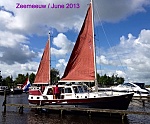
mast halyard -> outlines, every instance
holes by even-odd
[[[93,32],[93,48],[94,58],[94,62],[95,76],[95,90],[98,91],[98,86],[97,77],[97,73],[96,60],[96,53],[95,40],[94,27],[94,17],[93,6],[94,8],[93,4],[93,0],[91,0],[92,14],[92,26],[93,30],[92,28]]]
[[[50,50],[51,46],[50,41],[50,30],[48,34],[49,46],[49,85],[51,85],[51,78],[50,80],[51,72],[51,54]]]

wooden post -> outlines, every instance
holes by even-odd
[[[6,97],[7,93],[6,95],[6,90],[4,90],[4,101],[2,105],[3,107],[4,105],[4,113],[6,113]]]
[[[143,106],[144,108],[145,106],[145,100],[142,100]]]
[[[20,106],[19,109],[19,114],[23,114],[23,106]]]
[[[122,114],[122,122],[124,120],[126,115],[124,114]]]
[[[61,108],[61,119],[63,116],[63,110]]]
[[[89,118],[91,118],[91,111],[87,112],[89,113]]]

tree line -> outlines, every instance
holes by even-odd
[[[105,74],[102,76],[101,77],[98,73],[97,75],[97,80],[99,85],[102,86],[111,86],[116,85],[123,84],[125,80],[124,79],[123,77],[118,77],[118,75],[114,75],[114,73],[112,76],[108,76]]]
[[[24,84],[24,83],[27,79],[28,77],[31,84],[32,86],[32,82],[33,84],[35,78],[35,74],[34,73],[28,74],[28,73],[26,74],[18,74],[18,76],[17,76],[15,80],[14,78],[14,81],[12,76],[7,76],[9,77],[3,78],[0,74],[0,85],[6,86],[10,87],[8,88],[14,87],[18,84]],[[101,77],[98,73],[97,75],[97,81],[99,86],[109,86],[116,85],[124,83],[124,78],[122,77],[118,77],[118,75],[114,75],[114,73],[112,76],[108,76],[105,74],[102,76]],[[51,71],[51,83],[54,84],[60,80],[59,71],[56,69],[52,68]]]
[[[18,83],[19,84],[24,84],[28,77],[31,84],[32,86],[32,82],[33,83],[35,78],[35,74],[33,73],[29,74],[27,73],[25,74],[18,74],[18,75],[14,80],[12,76],[8,76],[5,78],[3,78],[0,74],[0,85],[3,86],[8,86],[9,88],[14,87],[16,87]],[[57,83],[59,79],[60,81],[59,75],[59,71],[56,69],[52,68],[51,71],[51,81],[53,85],[56,81]]]

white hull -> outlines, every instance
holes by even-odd
[[[141,88],[137,85],[133,83],[124,83],[126,84],[115,86],[114,86],[106,88],[98,88],[98,91],[101,92],[109,94],[113,94],[126,93],[134,93],[134,96],[150,96],[150,91],[147,89],[143,89]]]

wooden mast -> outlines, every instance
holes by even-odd
[[[94,61],[95,75],[95,90],[98,91],[98,86],[97,77],[97,73],[96,60],[96,46],[95,48],[96,44],[95,46],[95,40],[94,27],[94,17],[93,6],[94,8],[93,4],[93,0],[91,0],[92,12],[92,20],[93,34],[93,49],[94,57]]]
[[[51,46],[50,41],[50,30],[48,35],[49,45],[49,63],[50,63],[49,67],[50,65],[49,70],[49,85],[51,85],[51,78],[50,80],[51,72],[51,55],[50,57],[51,53],[50,51],[52,50],[50,50]]]

